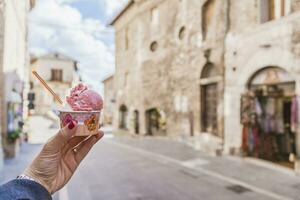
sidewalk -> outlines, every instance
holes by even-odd
[[[195,176],[207,175],[238,186],[242,189],[256,190],[258,192],[269,193],[271,197],[274,193],[274,199],[300,199],[300,179],[295,173],[289,170],[277,170],[276,164],[274,167],[268,167],[258,164],[252,160],[235,157],[226,156],[220,157],[207,156],[206,154],[196,151],[184,144],[164,138],[139,138],[117,137],[113,141],[126,145],[160,155],[172,162],[180,164],[180,165],[190,169]]]
[[[23,143],[20,149],[20,151],[19,155],[15,158],[10,159],[6,159],[4,162],[4,167],[2,171],[2,175],[0,178],[0,184],[2,184],[13,179],[17,176],[24,171],[24,170],[31,162],[40,150],[42,147],[42,145],[35,145],[31,144]]]

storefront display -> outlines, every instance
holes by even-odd
[[[265,80],[261,74],[259,76],[260,81],[255,77],[249,85],[249,90],[241,97],[241,124],[243,125],[242,140],[242,150],[245,156],[252,156],[288,165],[290,165],[285,163],[293,163],[296,154],[295,143],[296,127],[298,119],[298,109],[297,98],[294,93],[295,89],[295,83],[290,81],[283,81],[279,78],[284,72],[280,71],[276,68],[272,68],[264,72]]]

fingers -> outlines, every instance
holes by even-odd
[[[78,164],[81,162],[91,149],[94,145],[95,144],[103,137],[104,133],[101,131],[99,131],[98,134],[95,135],[91,137],[85,141],[79,146],[75,155],[75,159]]]
[[[62,153],[63,154],[67,153],[67,151],[68,151],[79,145],[84,141],[88,139],[88,137],[86,136],[76,136],[78,137],[73,137],[67,142],[63,148]]]
[[[48,143],[50,145],[58,149],[61,149],[75,134],[77,126],[76,122],[72,121],[68,124],[68,125],[61,129]]]

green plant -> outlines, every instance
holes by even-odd
[[[19,129],[9,132],[8,133],[8,139],[13,140],[11,141],[15,141],[18,137],[19,139],[20,134],[21,136],[22,131]]]

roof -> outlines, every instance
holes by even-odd
[[[103,80],[102,79],[102,83],[104,83],[113,78],[114,76],[114,74],[111,75],[107,77]]]
[[[51,59],[65,60],[68,61],[77,62],[77,61],[69,57],[59,53],[55,52],[56,53],[52,53],[44,55],[36,59],[44,59],[42,58]]]
[[[112,20],[109,24],[111,26],[113,26],[118,19],[134,4],[134,0],[130,0],[125,6]]]
[[[76,60],[62,54],[55,52],[57,53],[52,53],[48,54],[38,57],[34,55],[31,55],[30,64],[33,64],[40,59],[53,59],[58,60],[69,61],[74,63],[74,67],[75,71],[78,71],[78,61],[76,61]]]

